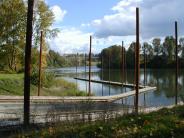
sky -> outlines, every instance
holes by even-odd
[[[153,38],[158,37],[163,38],[166,36],[174,35],[174,22],[178,20],[179,36],[183,36],[184,32],[184,11],[182,6],[184,5],[184,0],[45,0],[48,5],[53,12],[55,16],[55,21],[52,27],[60,30],[57,37],[48,41],[50,45],[50,48],[62,54],[67,53],[88,53],[89,49],[89,38],[91,34],[93,38],[92,45],[92,53],[99,53],[102,49],[116,44],[120,46],[123,40],[126,49],[132,41],[135,41],[135,23],[136,7],[140,7],[140,28],[141,42],[148,41],[146,42],[151,42]]]

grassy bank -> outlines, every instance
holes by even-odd
[[[73,83],[68,82],[62,79],[53,79],[51,83],[50,81],[49,87],[43,87],[41,90],[41,95],[44,96],[80,96],[85,95],[85,92],[82,92],[78,90],[76,85]],[[23,95],[24,78],[23,74],[0,74],[0,95],[16,95],[20,96]],[[37,86],[35,85],[31,85],[31,95],[37,95]]]
[[[18,132],[18,135],[14,136],[16,137],[32,137],[34,138],[39,137],[50,138],[54,137],[61,138],[92,138],[96,137],[101,138],[110,138],[108,137],[117,138],[130,138],[138,137],[166,138],[171,138],[169,137],[178,138],[183,138],[184,134],[184,106],[180,106],[170,109],[162,109],[156,112],[151,113],[147,114],[142,114],[137,116],[133,115],[129,115],[112,120],[106,121],[107,122],[101,121],[90,123],[79,123],[73,124],[75,123],[69,124],[58,124],[52,127],[47,128],[43,128],[38,131],[24,131]]]

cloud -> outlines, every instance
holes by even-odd
[[[65,53],[78,53],[76,52],[82,53],[87,52],[89,47],[89,36],[93,33],[85,33],[79,30],[80,29],[72,28],[66,28],[62,30],[61,30],[57,37],[52,40],[49,40],[50,46],[50,48],[54,50],[64,54]]]
[[[112,10],[116,13],[110,15],[106,15],[101,19],[97,19],[93,21],[92,20],[92,25],[96,28],[96,32],[95,35],[98,37],[117,36],[120,36],[125,35],[123,36],[130,35],[134,35],[135,33],[135,15],[134,17],[135,12],[135,8],[136,2],[133,0],[125,0],[121,1],[110,10]]]
[[[93,35],[93,33],[86,33],[81,31],[81,30],[74,28],[66,28],[62,30],[61,31],[57,37],[51,40],[48,40],[51,49],[52,49],[62,54],[77,53],[88,53],[89,51],[89,39],[90,35]],[[135,38],[135,36],[124,36],[126,37],[118,36],[110,36],[106,38],[97,38],[93,36],[92,43],[92,51],[93,53],[97,53],[101,52],[101,49],[117,44],[117,45],[121,45],[123,39],[125,42],[125,46],[128,47],[128,46]]]
[[[87,23],[83,23],[82,22],[81,27],[90,27],[90,24],[89,23],[85,24]]]
[[[64,17],[67,13],[67,11],[65,10],[63,10],[57,5],[53,6],[52,5],[51,9],[54,14],[55,18],[55,23],[61,23],[62,22]]]
[[[114,13],[109,15],[105,15],[103,18],[94,20],[90,23],[95,29],[95,35],[98,37],[119,36],[135,35],[135,7],[139,6],[140,8],[140,22],[141,34],[143,38],[148,38],[156,36],[172,35],[174,31],[174,21],[176,20],[180,22],[180,30],[184,30],[184,26],[182,18],[183,18],[184,12],[182,5],[184,5],[184,1],[182,0],[136,0],[138,1],[132,0],[121,0],[121,1],[111,8],[111,9]],[[180,31],[181,34],[184,31]]]

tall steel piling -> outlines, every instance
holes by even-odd
[[[87,64],[86,66],[87,56],[85,52],[85,62],[84,60],[85,64],[85,78],[87,78],[86,74],[87,68],[86,69]],[[86,82],[86,94],[87,92],[87,80]]]
[[[144,87],[146,87],[146,80],[147,76],[146,71],[146,45],[144,43]],[[146,96],[144,92],[144,106],[146,106]]]
[[[175,21],[175,63],[176,61],[175,66],[175,74],[176,72],[175,77],[175,103],[177,106],[178,100],[178,28],[177,21]]]
[[[39,75],[38,88],[38,96],[40,96],[41,82],[42,66],[42,52],[43,38],[43,31],[41,31],[40,42],[40,49],[39,62]]]
[[[111,52],[109,50],[109,54],[108,58],[109,66],[108,64],[109,68],[108,71],[108,75],[109,79],[108,77],[109,81],[109,94],[110,96],[110,91],[111,87],[110,82],[110,66],[111,66],[110,62],[111,56]]]
[[[123,89],[124,78],[125,74],[124,73],[124,66],[125,68],[124,63],[124,59],[125,61],[124,56],[124,42],[122,40],[122,66],[121,64],[122,72],[122,87]]]
[[[34,0],[28,0],[28,5],[27,20],[26,35],[26,39],[25,56],[25,62],[24,79],[24,125],[25,127],[29,126],[30,122],[30,82],[31,66],[31,55],[32,41],[33,25],[33,14]]]
[[[101,54],[101,75],[102,77],[101,77],[103,81],[103,52]],[[103,95],[103,82],[102,84],[102,97]]]
[[[91,54],[92,40],[92,36],[90,36],[90,43],[89,56],[89,82],[88,95],[89,97],[91,94]]]
[[[139,8],[136,8],[136,92],[135,96],[136,94],[135,99],[135,113],[138,114],[138,110],[139,96],[139,79],[140,73],[139,75],[140,71],[140,66],[139,61],[140,63],[139,58]]]

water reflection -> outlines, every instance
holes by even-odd
[[[145,98],[143,93],[140,96],[139,104],[143,106],[146,103],[147,106],[158,106],[174,104],[175,90],[175,70],[164,69],[162,70],[149,69],[146,73],[147,73],[147,85],[152,86],[156,86],[157,90],[156,91],[145,94]],[[67,73],[65,73],[66,69],[62,69],[56,70],[57,74],[63,75],[66,80],[77,83],[78,86],[80,90],[86,91],[88,87],[88,83],[87,83],[83,81],[77,81],[72,78],[75,77],[88,78],[88,73],[85,73],[84,67],[81,67],[77,69],[77,74],[75,68],[67,68]],[[112,70],[111,69],[110,74],[108,70],[103,70],[103,72],[95,67],[94,68],[93,66],[91,76],[92,74],[92,79],[99,80],[122,82],[122,77],[123,75],[120,70]],[[131,89],[126,88],[122,88],[118,86],[110,86],[105,84],[91,83],[92,91],[95,95],[113,95],[117,94],[131,90]],[[180,100],[184,99],[184,90],[183,86],[184,82],[184,74],[182,70],[179,72],[178,85],[178,96],[179,100]],[[128,70],[126,74],[126,82],[129,83],[134,83],[134,70]],[[125,100],[124,98],[124,102],[126,101],[127,104],[133,105],[134,103],[134,97],[130,97]],[[143,84],[144,80],[144,73],[142,69],[140,72],[140,83]]]

